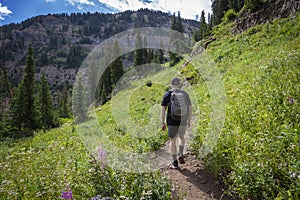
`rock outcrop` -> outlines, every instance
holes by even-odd
[[[235,22],[235,27],[233,30],[233,34],[237,34],[242,32],[256,25],[270,22],[274,20],[275,19],[284,18],[295,14],[299,9],[300,11],[300,0],[287,0],[275,1],[275,0],[270,3],[266,3],[258,10],[256,12],[244,11],[240,13]]]

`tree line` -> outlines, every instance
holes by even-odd
[[[96,99],[97,104],[104,104],[111,98],[111,94],[116,84],[125,72],[123,61],[124,57],[131,57],[133,62],[132,67],[136,67],[148,63],[156,63],[161,64],[167,60],[161,43],[161,49],[140,48],[148,46],[146,37],[142,38],[139,32],[135,40],[136,51],[117,57],[121,53],[121,48],[116,39],[109,52],[109,56],[116,59],[111,62],[101,77],[98,82],[95,71],[99,63],[92,63],[90,69],[89,81],[88,85],[92,85],[96,88],[96,92],[92,91],[89,93],[94,94],[87,103],[86,98],[87,89],[84,85],[83,80],[80,74],[73,88],[73,104],[70,102],[69,87],[65,84],[62,91],[58,93],[57,101],[54,103],[45,74],[43,73],[39,82],[35,78],[35,63],[32,46],[30,45],[27,53],[25,67],[23,73],[23,78],[16,88],[12,89],[5,68],[0,70],[1,84],[1,114],[0,133],[6,136],[13,133],[15,137],[31,136],[36,129],[48,129],[59,125],[59,118],[64,118],[73,117],[80,121],[86,119],[87,115],[87,104]],[[76,116],[72,116],[71,108],[75,110]],[[111,59],[109,57],[105,59]]]
[[[69,103],[69,95],[65,85],[64,88],[59,94],[58,102],[56,106],[54,106],[48,83],[44,72],[39,82],[35,81],[35,66],[32,48],[30,44],[26,58],[26,64],[24,69],[23,78],[16,88],[11,88],[10,82],[5,69],[6,68],[0,69],[0,76],[1,82],[0,87],[1,109],[0,134],[3,136],[16,137],[29,136],[33,135],[33,131],[37,129],[48,129],[59,125],[58,117],[70,117],[71,115]]]

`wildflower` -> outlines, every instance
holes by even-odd
[[[290,97],[289,96],[288,100],[291,106],[292,105],[294,104],[294,99]]]
[[[72,199],[73,198],[72,195],[72,191],[70,189],[67,191],[63,191],[61,197],[61,198],[66,199]]]
[[[98,159],[101,160],[105,158],[106,156],[105,151],[101,148],[99,146],[98,151]]]

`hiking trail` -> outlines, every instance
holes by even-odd
[[[204,163],[194,155],[191,151],[188,146],[188,142],[186,142],[185,149],[185,164],[179,164],[179,169],[174,169],[170,168],[170,165],[162,167],[162,171],[166,174],[172,185],[172,200],[217,200],[227,200],[234,199],[225,195],[222,186],[222,182],[216,179],[210,174],[205,170]],[[160,150],[164,152],[169,152],[169,140]],[[190,135],[191,131],[188,127],[186,134],[186,141],[190,141]]]

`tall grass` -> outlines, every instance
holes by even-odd
[[[222,24],[213,31],[216,41],[211,43],[207,50],[214,60],[219,69],[223,74],[223,81],[226,92],[226,121],[218,145],[211,154],[205,158],[207,168],[217,176],[222,176],[224,181],[228,188],[227,193],[245,199],[300,199],[300,136],[300,56],[300,16],[298,12],[298,15],[287,19],[276,20],[272,23],[254,27],[242,34],[236,35],[231,34],[232,23]],[[209,123],[206,119],[199,122],[199,133],[195,138],[193,147],[196,153],[203,142],[203,134],[206,130]],[[208,105],[203,105],[203,111],[208,110]]]

